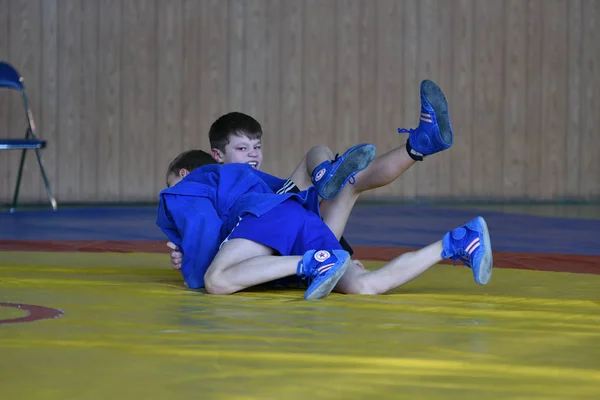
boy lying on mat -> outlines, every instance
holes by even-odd
[[[443,259],[452,258],[459,259],[471,268],[477,284],[487,284],[492,274],[492,255],[490,239],[485,221],[480,217],[445,234],[441,240],[417,251],[403,254],[374,271],[365,270],[351,262],[349,253],[342,248],[337,237],[322,219],[319,198],[324,187],[329,190],[322,202],[328,210],[348,216],[354,203],[347,200],[355,195],[347,183],[359,172],[368,166],[374,157],[374,145],[364,144],[353,147],[333,161],[326,161],[317,167],[313,179],[314,186],[298,193],[277,194],[276,189],[281,187],[283,180],[256,170],[249,164],[234,163],[221,166],[212,163],[207,154],[198,150],[184,153],[171,163],[167,176],[168,188],[161,192],[157,224],[183,254],[181,269],[186,284],[191,288],[205,288],[209,294],[230,294],[249,287],[289,277],[306,280],[307,287],[304,297],[310,299],[326,297],[332,290],[350,294],[375,294],[384,293],[413,279]]]

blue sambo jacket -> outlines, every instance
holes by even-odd
[[[160,193],[157,223],[158,227],[181,249],[183,256],[181,272],[189,288],[204,288],[204,275],[222,243],[243,215],[248,214],[259,216],[291,197],[296,197],[306,208],[319,214],[318,196],[314,187],[297,194],[290,193],[281,195],[274,193],[284,184],[284,180],[256,170],[249,165],[241,164],[214,165],[204,166],[193,171],[177,184],[170,188],[165,189]]]

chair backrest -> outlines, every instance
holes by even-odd
[[[0,87],[4,87],[20,91],[24,90],[23,78],[20,75],[11,65],[3,61],[0,61]]]

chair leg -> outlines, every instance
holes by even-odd
[[[22,152],[19,169],[18,172],[17,180],[14,193],[12,206],[10,210],[11,213],[15,211],[16,206],[18,198],[20,187],[25,158],[27,149],[23,149]]]
[[[40,149],[35,149],[38,161],[44,182],[46,190],[47,195],[50,202],[53,210],[56,211],[57,209],[57,203],[53,195],[47,175],[45,169],[42,158]]]

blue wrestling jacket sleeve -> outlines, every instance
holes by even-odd
[[[204,275],[219,248],[222,222],[210,198],[201,196],[191,196],[161,193],[158,213],[157,224],[172,242],[176,244],[184,255],[182,262],[181,272],[186,283],[189,288],[195,289],[204,287]]]

